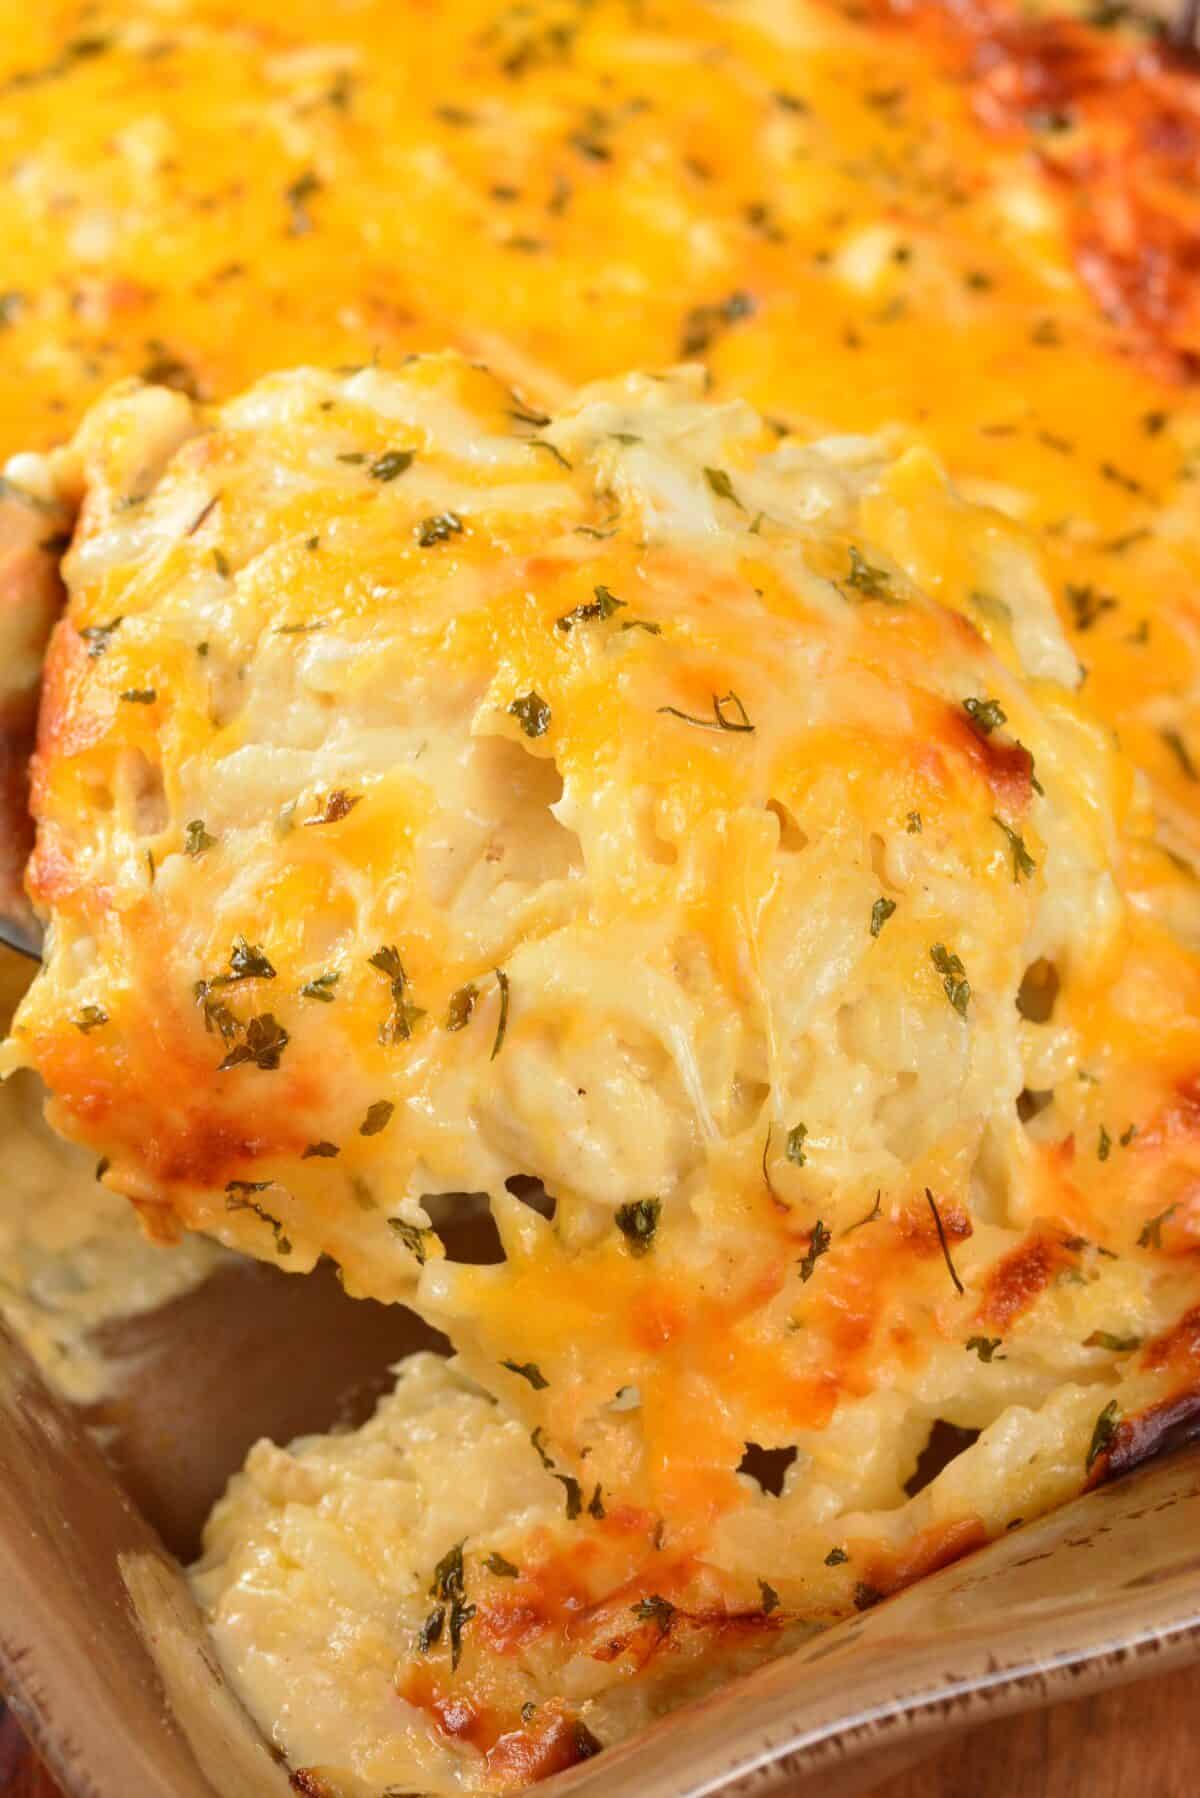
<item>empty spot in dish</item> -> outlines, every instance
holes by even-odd
[[[507,1258],[485,1193],[423,1195],[421,1202],[444,1248],[447,1260],[461,1265],[488,1266],[503,1264]]]
[[[1032,963],[1025,971],[1017,995],[1016,1004],[1021,1016],[1030,1022],[1040,1024],[1047,1023],[1051,1020],[1060,985],[1058,971],[1054,964],[1043,957]]]
[[[547,1193],[541,1180],[534,1175],[518,1174],[506,1179],[505,1186],[509,1193],[547,1220],[553,1220],[558,1202]]]
[[[954,1459],[974,1444],[980,1434],[979,1430],[958,1426],[938,1418],[932,1425],[925,1445],[918,1456],[913,1473],[905,1483],[904,1490],[909,1497],[914,1497],[932,1483]]]
[[[770,1449],[749,1441],[745,1446],[745,1451],[737,1470],[755,1480],[765,1494],[777,1497],[781,1495],[788,1470],[796,1460],[798,1451],[795,1446]]]

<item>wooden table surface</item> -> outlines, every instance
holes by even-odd
[[[1020,1718],[1002,1721],[967,1734],[913,1771],[878,1788],[869,1798],[1194,1798],[1200,1786],[1195,1757],[1200,1730],[1200,1666],[1148,1680]],[[62,1798],[58,1788],[25,1747],[13,1719],[0,1709],[0,1798]]]

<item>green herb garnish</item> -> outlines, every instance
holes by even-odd
[[[451,1604],[449,1622],[449,1638],[451,1653],[451,1672],[456,1671],[460,1661],[462,1645],[462,1633],[465,1626],[476,1615],[476,1606],[457,1599]]]
[[[423,1009],[411,1004],[407,998],[407,979],[396,945],[384,945],[368,958],[369,964],[389,980],[391,991],[391,1011],[379,1027],[378,1040],[386,1046],[411,1039],[413,1027],[425,1014]]]
[[[395,1107],[391,1101],[379,1100],[369,1106],[363,1122],[359,1128],[359,1134],[365,1137],[371,1137],[380,1133],[386,1128],[394,1113]]]
[[[227,1211],[234,1212],[246,1210],[251,1212],[268,1225],[272,1232],[277,1253],[283,1258],[292,1252],[292,1244],[286,1235],[281,1220],[269,1213],[252,1195],[266,1190],[272,1185],[271,1181],[253,1182],[234,1180],[227,1183],[225,1190]]]
[[[231,950],[229,974],[217,976],[210,984],[216,986],[248,979],[276,979],[276,972],[265,953],[259,945],[249,943],[243,935],[235,939]]]
[[[568,458],[551,442],[541,437],[532,437],[525,440],[529,446],[546,452],[561,466],[568,471],[572,471],[572,465]]]
[[[419,1265],[425,1265],[427,1260],[426,1239],[432,1234],[431,1230],[419,1228],[402,1219],[390,1217],[385,1220],[389,1228],[399,1237],[406,1247],[415,1257]]]
[[[658,1226],[662,1202],[657,1199],[644,1199],[626,1203],[618,1208],[615,1215],[615,1221],[618,1228],[625,1237],[633,1254],[639,1256],[646,1254],[653,1244]]]
[[[1007,722],[1007,715],[998,702],[992,699],[982,699],[975,697],[967,697],[962,702],[962,706],[977,733],[983,736],[990,736],[994,730]]]
[[[514,1374],[524,1379],[537,1391],[548,1389],[550,1382],[545,1378],[537,1364],[532,1362],[520,1363],[508,1359],[501,1361],[500,1365]]]
[[[415,458],[415,450],[388,450],[372,460],[367,471],[371,478],[382,483],[389,483],[405,472],[412,464]]]
[[[542,1440],[545,1431],[538,1425],[531,1434],[530,1440],[544,1468],[549,1471],[553,1470],[553,1461],[544,1448]]]
[[[240,1065],[251,1063],[263,1071],[278,1070],[281,1056],[290,1039],[289,1034],[271,1013],[253,1016],[246,1025],[244,1040],[233,1047],[218,1066],[218,1071],[227,1071]]]
[[[564,1486],[567,1521],[574,1521],[581,1515],[583,1507],[581,1489],[577,1480],[571,1476],[555,1472],[552,1476]]]
[[[112,636],[123,622],[123,616],[119,615],[105,624],[84,627],[78,633],[88,646],[87,652],[90,659],[96,659],[103,655],[108,648]]]
[[[720,468],[706,466],[703,471],[706,482],[712,492],[718,497],[728,501],[740,510],[746,510],[735,493],[728,472]]]
[[[570,632],[576,625],[596,620],[604,620],[613,616],[617,610],[625,607],[626,602],[617,598],[605,585],[596,585],[593,590],[594,596],[592,601],[582,603],[556,620],[556,628],[564,632]]]
[[[451,1670],[456,1671],[460,1659],[463,1627],[476,1615],[476,1607],[465,1600],[464,1568],[462,1555],[463,1543],[460,1542],[448,1551],[435,1568],[433,1582],[429,1590],[442,1606],[449,1605],[449,1637],[451,1653]],[[441,1627],[439,1623],[431,1640],[435,1641],[440,1637]],[[429,1624],[433,1622],[436,1612],[431,1614]]]
[[[1097,1418],[1085,1462],[1085,1471],[1090,1471],[1095,1461],[1109,1450],[1117,1432],[1119,1417],[1119,1406],[1114,1398],[1108,1402]]]
[[[884,925],[897,909],[897,902],[881,895],[874,903],[871,914],[870,933],[873,938],[878,938]]]
[[[429,1595],[448,1602],[456,1596],[462,1597],[465,1591],[463,1553],[464,1542],[460,1541],[448,1551],[435,1566],[433,1581],[429,1589]]]
[[[454,535],[462,533],[464,528],[461,518],[454,512],[448,511],[444,513],[427,517],[417,526],[417,539],[420,547],[427,548],[447,541]]]
[[[201,980],[195,983],[193,990],[197,1002],[202,1008],[206,1033],[218,1031],[226,1044],[233,1040],[242,1029],[242,1025],[228,1006],[222,1001],[213,997],[209,981]]]
[[[293,237],[307,235],[315,228],[307,203],[321,190],[322,184],[318,176],[311,170],[307,170],[285,187],[284,196],[289,212],[288,234]]]
[[[652,1594],[634,1603],[630,1610],[640,1621],[653,1622],[657,1625],[660,1635],[666,1635],[669,1631],[677,1608],[662,1596],[656,1594]]]
[[[332,1002],[334,998],[334,990],[340,978],[339,973],[330,971],[321,973],[303,984],[299,990],[301,996],[327,1003]]]
[[[1073,624],[1080,633],[1089,630],[1105,612],[1117,608],[1118,602],[1114,596],[1099,591],[1089,584],[1066,583],[1065,596],[1073,614]]]
[[[1162,1227],[1178,1209],[1178,1201],[1170,1205],[1163,1211],[1150,1219],[1143,1227],[1137,1239],[1137,1246],[1157,1250],[1162,1250]]]
[[[848,550],[849,562],[849,573],[843,577],[844,585],[865,598],[896,603],[891,589],[890,577],[886,571],[870,564],[855,545],[850,545]]]
[[[832,1240],[831,1231],[819,1218],[815,1223],[810,1234],[808,1250],[799,1263],[801,1282],[806,1284],[814,1272],[818,1259],[829,1250]]]
[[[938,1238],[946,1265],[958,1294],[964,1297],[965,1289],[955,1269],[945,1231],[939,1210],[931,1190],[926,1186],[925,1195],[934,1220]]]
[[[658,713],[672,716],[703,729],[739,733],[752,733],[755,729],[739,696],[731,690],[722,696],[712,695],[713,716],[711,720],[685,712],[675,706],[659,706]]]
[[[684,359],[703,354],[711,345],[717,335],[737,322],[752,315],[755,309],[755,303],[750,295],[742,291],[735,291],[722,301],[694,306],[685,315],[679,345],[679,356]]]
[[[1022,876],[1028,879],[1035,873],[1036,863],[1028,852],[1022,836],[996,815],[993,815],[993,821],[1007,838],[1012,855],[1014,883],[1018,883]]]
[[[966,1018],[971,992],[963,964],[958,956],[939,943],[930,948],[930,958],[936,970],[942,975],[944,991],[952,1006],[961,1017]]]
[[[451,1032],[456,1032],[466,1027],[472,1017],[478,998],[478,988],[472,983],[468,983],[451,994],[448,1005],[445,1029]]]
[[[545,734],[551,721],[551,708],[534,690],[513,700],[507,708],[509,714],[516,718],[524,734],[531,739],[537,739]]]
[[[217,839],[208,833],[202,819],[191,820],[186,826],[183,852],[190,857],[197,857],[206,850],[216,845]]]
[[[500,992],[500,1005],[496,1033],[489,1059],[494,1060],[499,1054],[504,1042],[507,1030],[509,1010],[509,978],[505,970],[494,969]]]

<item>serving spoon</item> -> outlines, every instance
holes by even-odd
[[[21,955],[40,963],[43,949],[43,934],[41,926],[31,908],[26,903],[23,908],[15,904],[0,914],[0,942]]]

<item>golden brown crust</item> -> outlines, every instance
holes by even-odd
[[[500,1791],[518,1790],[591,1758],[601,1746],[582,1723],[564,1708],[548,1705],[543,1708],[541,1718],[522,1729],[507,1732],[498,1738],[486,1755],[487,1779]]]
[[[294,1790],[305,1798],[335,1798],[332,1789],[320,1779],[318,1775],[311,1769],[300,1768],[292,1772],[289,1782]]]
[[[875,16],[928,36],[951,62],[970,95],[976,114],[991,131],[1026,140],[1063,208],[1079,273],[1105,316],[1126,334],[1129,351],[1159,377],[1190,383],[1200,377],[1200,60],[1135,22],[1130,30],[1103,29],[1080,18],[1025,15],[1009,0],[972,0],[964,6],[945,0],[872,0]]]
[[[4,482],[0,487],[0,642],[3,646],[3,674],[0,678],[0,914],[31,919],[24,889],[25,866],[34,839],[29,807],[29,761],[37,725],[38,692],[37,668],[55,616],[64,599],[57,567],[66,541],[66,509],[54,503],[39,501]]]
[[[979,1322],[1004,1332],[1034,1305],[1061,1270],[1072,1265],[1075,1258],[1060,1237],[1042,1228],[1033,1230],[1027,1239],[990,1269],[977,1317]]]
[[[1097,1479],[1110,1480],[1122,1476],[1153,1456],[1182,1446],[1200,1433],[1200,1385],[1153,1405],[1117,1425],[1110,1447],[1097,1463]]]
[[[969,1515],[934,1524],[919,1532],[896,1554],[868,1556],[864,1563],[863,1585],[867,1593],[883,1597],[897,1592],[984,1545],[988,1539],[988,1530],[980,1518]]]

